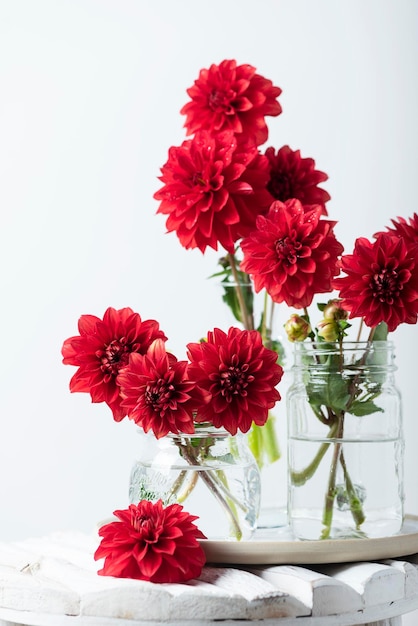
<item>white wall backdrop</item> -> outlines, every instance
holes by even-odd
[[[174,235],[166,235],[163,216],[155,216],[159,168],[166,160],[168,148],[184,140],[183,117],[178,113],[199,70],[229,57],[252,65],[282,88],[283,115],[268,119],[270,134],[268,145],[279,147],[285,143],[316,160],[317,167],[329,173],[330,216],[338,221],[337,234],[349,253],[357,235],[370,236],[398,215],[410,216],[417,210],[418,112],[418,3],[414,0],[213,0],[209,3],[187,0],[0,0],[0,326],[2,330],[0,448],[0,539],[9,540],[65,528],[89,530],[112,511],[127,504],[127,482],[136,447],[137,432],[131,422],[114,423],[107,407],[90,403],[88,394],[69,394],[68,383],[75,369],[61,364],[62,340],[77,333],[77,318],[85,312],[101,316],[107,307],[131,306],[145,318],[158,318],[174,352],[183,358],[185,344],[201,337],[208,329],[231,322],[216,287],[207,277],[215,270],[218,254],[183,250]],[[418,327],[405,325],[394,333],[398,357],[398,383],[404,398],[407,512],[418,513],[417,472],[418,425],[416,415]]]

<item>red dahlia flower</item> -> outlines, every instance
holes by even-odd
[[[135,505],[131,504],[128,509],[114,511],[114,515],[120,520],[106,524],[99,529],[99,535],[103,538],[94,555],[95,560],[105,558],[103,568],[97,572],[101,575],[145,580],[157,583],[169,583],[184,582],[199,576],[205,563],[205,554],[197,539],[205,537],[193,522],[198,518],[184,511],[181,505],[173,504],[164,508],[161,501],[154,503],[144,500]]]
[[[267,421],[268,412],[281,397],[275,386],[281,381],[283,370],[277,363],[277,353],[264,347],[260,334],[256,331],[241,330],[237,328],[230,328],[227,334],[216,327],[213,332],[209,332],[206,342],[188,344],[188,354],[190,361],[189,374],[201,388],[210,393],[211,401],[199,408],[195,420],[199,422],[210,422],[217,428],[224,428],[234,436],[238,431],[247,432],[253,422],[261,426]]]
[[[160,338],[166,340],[164,333],[159,329],[159,324],[153,320],[142,321],[140,315],[127,308],[120,309],[108,308],[103,316],[103,320],[93,315],[82,315],[79,320],[78,327],[80,335],[68,338],[62,346],[63,364],[76,365],[78,369],[70,381],[70,392],[89,392],[93,403],[104,402],[112,409],[114,421],[120,421],[126,416],[126,412],[121,408],[121,399],[117,382],[117,378],[121,370],[127,365],[130,353],[145,353],[154,339]]]
[[[129,417],[146,432],[152,430],[158,439],[170,433],[194,433],[193,414],[195,407],[205,402],[205,395],[187,376],[188,361],[178,361],[174,355],[167,353],[162,340],[156,340],[149,349],[146,355],[136,354],[131,355],[128,367],[119,375],[118,380],[121,389],[122,405]]]
[[[356,240],[353,255],[344,255],[341,259],[341,267],[346,276],[334,280],[334,287],[340,290],[342,305],[350,311],[350,318],[363,317],[366,325],[370,327],[376,326],[381,322],[386,322],[389,331],[395,330],[400,323],[416,324],[418,312],[418,268],[413,247],[408,247],[402,238],[385,233],[377,236],[376,241],[372,243],[364,237]]]
[[[198,78],[187,92],[191,99],[179,112],[186,115],[185,127],[189,136],[202,129],[216,132],[224,130],[230,130],[237,135],[242,134],[251,139],[258,145],[264,144],[268,137],[268,131],[264,116],[278,116],[282,110],[277,98],[281,93],[281,89],[273,86],[272,82],[257,74],[255,68],[250,65],[237,65],[236,60],[225,60],[218,65],[212,64],[209,69],[201,69]]]
[[[157,212],[169,215],[166,223],[168,232],[176,231],[181,244],[186,248],[199,248],[203,253],[208,245],[217,251],[218,243],[230,252],[234,252],[234,243],[253,229],[257,214],[267,211],[272,198],[266,188],[268,177],[268,163],[266,158],[259,153],[255,145],[238,144],[232,132],[227,131],[213,135],[206,131],[201,131],[191,140],[187,140],[179,147],[172,147],[169,152],[169,159],[161,169],[162,175],[159,179],[165,184],[153,197],[161,202]]]
[[[414,215],[410,218],[408,220],[402,217],[397,217],[397,219],[393,219],[391,220],[393,227],[388,227],[386,231],[390,234],[402,237],[407,245],[418,245],[418,214],[414,212]],[[373,236],[377,237],[381,233],[377,233]]]
[[[331,288],[332,279],[338,272],[338,256],[343,252],[343,247],[337,240],[332,230],[337,222],[321,219],[322,208],[320,205],[305,207],[297,200],[289,200],[284,203],[277,201],[273,203],[268,214],[257,218],[257,229],[241,242],[244,257],[240,268],[252,276],[256,293],[265,288],[274,302],[286,302],[290,307],[303,308],[310,305],[315,294],[329,292]]]
[[[302,158],[299,150],[293,152],[288,145],[281,147],[276,154],[273,147],[269,147],[265,153],[270,165],[270,179],[267,185],[267,189],[275,199],[284,202],[289,199],[296,198],[304,205],[320,205],[322,208],[322,215],[328,215],[324,204],[330,199],[330,195],[324,190],[317,186],[318,184],[327,180],[328,176],[323,172],[315,169],[315,161],[311,158]]]

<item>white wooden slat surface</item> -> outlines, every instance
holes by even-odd
[[[352,587],[319,572],[298,566],[274,566],[258,570],[261,577],[292,596],[300,600],[303,605],[309,610],[307,614],[318,615],[329,615],[335,613],[353,612],[365,608],[361,595]]]
[[[262,626],[276,625],[291,626],[350,626],[356,624],[387,626],[400,626],[398,615],[418,607],[418,556],[400,560],[387,560],[380,563],[360,563],[306,567],[287,565],[260,567],[206,566],[199,579],[183,584],[156,584],[140,581],[98,576],[97,571],[102,565],[94,561],[93,554],[99,542],[98,535],[67,532],[8,544],[0,543],[0,626],[6,626],[7,620],[11,623],[38,626],[151,626],[157,624],[175,626],[187,623],[191,626],[207,624],[214,620],[223,620],[223,626],[256,621]]]

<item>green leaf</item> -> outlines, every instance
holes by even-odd
[[[243,324],[243,318],[239,299],[237,293],[238,288],[228,258],[223,256],[218,263],[223,268],[218,272],[213,274],[208,278],[218,278],[222,277],[221,284],[223,291],[222,299],[231,311],[235,319]],[[236,270],[238,282],[248,313],[252,316],[253,310],[253,302],[254,298],[251,280],[248,274],[238,269]]]
[[[385,341],[387,340],[388,332],[388,328],[386,322],[382,322],[376,326],[373,337],[372,341]]]
[[[333,373],[331,372],[324,375],[321,381],[309,382],[306,386],[309,401],[310,405],[319,406],[323,405],[331,408],[337,414],[345,410],[350,399],[349,386],[349,381],[343,379],[339,372]]]
[[[241,323],[243,324],[242,313],[237,292],[237,286],[227,281],[222,281],[221,285],[224,291],[222,299],[230,309],[235,318]],[[246,306],[248,312],[252,315],[253,309],[253,292],[250,284],[242,283],[240,287]]]
[[[351,405],[349,409],[349,413],[360,417],[383,411],[383,409],[370,400],[368,401],[363,401],[355,400]]]

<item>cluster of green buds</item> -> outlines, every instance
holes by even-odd
[[[317,324],[316,331],[317,337],[321,340],[329,342],[335,342],[340,341],[347,335],[346,331],[351,325],[348,321],[348,311],[343,308],[339,299],[331,299],[326,303],[318,304],[318,308],[323,314],[323,319]],[[315,341],[315,335],[312,329],[308,315],[299,315],[294,312],[283,326],[290,342],[302,342],[309,338]]]
[[[284,328],[288,337],[289,341],[294,342],[302,342],[308,337],[312,334],[311,326],[308,320],[305,316],[301,316],[297,314],[292,314],[288,321],[284,324]]]
[[[317,333],[320,338],[328,342],[332,342],[341,341],[344,336],[346,336],[346,329],[351,326],[348,322],[348,312],[341,305],[341,301],[338,299],[332,299],[326,304],[318,304],[318,308],[323,312],[323,318],[317,325]]]

